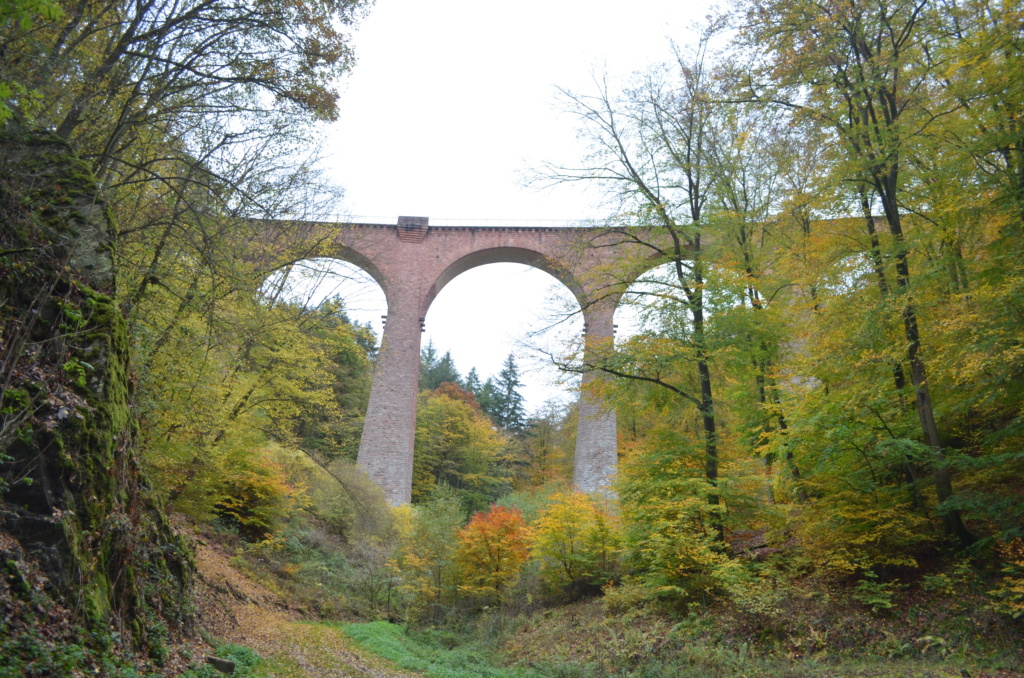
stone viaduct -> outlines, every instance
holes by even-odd
[[[525,264],[544,270],[566,285],[578,299],[585,319],[585,352],[590,355],[613,342],[613,315],[618,301],[631,280],[655,263],[636,267],[633,275],[623,275],[623,267],[644,258],[644,247],[606,228],[490,227],[430,227],[426,217],[400,217],[397,225],[357,224],[316,224],[331,229],[319,248],[319,256],[345,260],[362,268],[380,284],[387,299],[388,311],[357,460],[394,504],[410,502],[422,326],[431,303],[448,282],[469,269],[491,263],[508,262]],[[588,384],[601,376],[591,373],[583,374],[573,481],[583,491],[598,491],[606,487],[617,466],[616,414],[591,393]]]

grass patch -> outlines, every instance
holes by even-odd
[[[267,673],[261,671],[263,661],[258,654],[250,648],[233,644],[222,644],[217,646],[214,655],[219,658],[234,662],[235,666],[234,676],[241,678],[270,678]],[[212,667],[206,664],[199,664],[183,674],[181,678],[219,678],[224,675]]]
[[[428,630],[411,635],[406,632],[406,627],[383,621],[348,624],[342,626],[344,632],[364,650],[393,662],[400,669],[420,672],[431,678],[531,678],[542,675],[532,670],[524,668],[511,668],[495,666],[488,657],[488,652],[472,645],[445,647],[453,643],[453,635],[433,632]]]

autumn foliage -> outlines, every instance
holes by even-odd
[[[458,532],[458,545],[456,556],[461,582],[459,589],[476,596],[501,602],[506,594],[516,582],[523,567],[530,558],[531,533],[519,509],[493,505],[488,511],[475,514],[466,526]]]
[[[540,561],[542,575],[549,586],[556,591],[566,591],[575,597],[586,588],[600,586],[615,576],[620,540],[616,519],[601,506],[597,500],[582,492],[573,491],[555,494],[541,515],[534,523],[535,537],[533,549],[534,556]]]
[[[1004,562],[1002,570],[1003,578],[999,585],[992,593],[996,601],[995,609],[1016,619],[1024,618],[1024,539],[1016,538],[1007,542],[1000,543],[998,551]]]

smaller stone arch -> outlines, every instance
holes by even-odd
[[[389,282],[387,278],[370,257],[356,249],[342,243],[335,242],[317,257],[306,257],[310,258],[323,258],[336,259],[357,266],[366,272],[376,281],[383,291],[390,305],[391,301],[389,294]]]
[[[499,263],[510,263],[526,265],[548,273],[571,291],[578,303],[584,320],[586,351],[590,352],[613,340],[612,315],[620,295],[617,289],[600,289],[590,295],[575,275],[557,261],[537,250],[526,247],[499,246],[482,248],[459,257],[439,272],[424,297],[421,308],[421,317],[425,318],[430,306],[444,287],[461,274],[480,266]],[[582,388],[577,430],[574,481],[579,489],[589,492],[607,492],[610,480],[617,466],[617,426],[615,411],[593,395],[592,381],[602,378],[592,373],[585,373],[582,378]]]

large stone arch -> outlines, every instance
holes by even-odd
[[[390,285],[387,278],[376,265],[372,259],[357,249],[339,244],[332,247],[329,255],[319,256],[314,258],[325,258],[343,261],[358,267],[364,271],[374,279],[383,291],[386,298],[387,298]]]

